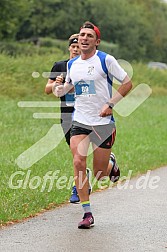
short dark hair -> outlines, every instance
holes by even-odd
[[[93,29],[95,31],[96,35],[97,38],[100,39],[100,35],[101,36],[99,28],[92,23],[93,22],[88,21],[84,22],[84,23],[81,28],[86,28]]]
[[[94,24],[92,22],[88,21],[84,22],[84,23],[82,27],[83,28],[89,28],[94,30]]]

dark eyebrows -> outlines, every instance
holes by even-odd
[[[85,32],[81,32],[80,31],[79,36],[84,36],[85,35]],[[86,33],[88,36],[94,37],[92,33]]]

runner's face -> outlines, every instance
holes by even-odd
[[[79,55],[80,55],[80,51],[79,44],[78,43],[74,43],[69,46],[70,58],[71,59]]]
[[[100,42],[100,39],[97,39],[96,34],[94,30],[89,28],[82,28],[80,31],[80,32],[78,40],[79,46],[82,52],[87,53],[89,53],[93,51],[94,50],[96,50],[96,46],[98,46]]]

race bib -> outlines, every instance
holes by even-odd
[[[75,88],[76,96],[87,96],[96,95],[95,87],[94,82],[93,80],[87,81],[82,81],[84,80],[77,82],[75,84]]]

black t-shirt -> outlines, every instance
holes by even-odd
[[[50,77],[49,77],[50,79],[55,81],[56,77],[62,73],[63,73],[64,78],[63,82],[64,84],[67,70],[67,64],[68,60],[63,61],[55,62],[51,70]],[[71,114],[74,110],[74,107],[70,106],[67,106],[65,100],[65,96],[61,96],[63,97],[60,97],[61,101],[61,114],[64,113],[68,113],[70,114],[69,117],[71,120]],[[64,119],[68,120],[67,116],[66,114],[66,118],[64,118]],[[63,119],[63,115],[61,115],[62,119]]]

